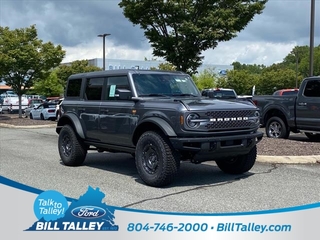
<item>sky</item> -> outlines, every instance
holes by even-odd
[[[35,24],[38,31],[38,37],[45,42],[51,41],[55,44],[60,44],[66,52],[63,62],[67,62],[84,59],[103,58],[103,41],[97,34],[109,33],[105,40],[106,59],[120,59],[141,60],[154,58],[151,47],[139,26],[134,26],[129,20],[124,17],[122,9],[118,5],[121,0],[0,0],[0,25],[12,29],[29,27]],[[267,66],[282,61],[295,46],[310,45],[310,30],[311,0],[269,0],[262,14],[258,15],[234,38],[229,41],[219,43],[217,47],[203,52],[204,64],[229,65],[236,61],[245,64],[263,64]],[[320,0],[315,0],[315,29],[314,46],[318,46],[320,42]]]

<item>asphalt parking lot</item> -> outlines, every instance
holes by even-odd
[[[0,128],[0,175],[27,185],[43,190],[53,189],[59,191],[68,197],[77,198],[85,192],[89,186],[98,187],[106,194],[105,201],[109,205],[154,211],[203,213],[251,211],[280,208],[318,202],[320,201],[320,166],[316,164],[284,164],[262,163],[257,162],[249,173],[236,176],[224,174],[216,167],[214,162],[207,162],[203,164],[195,165],[183,162],[177,180],[171,185],[165,188],[154,188],[146,186],[139,178],[131,155],[125,154],[100,153],[90,152],[83,166],[79,167],[66,167],[60,161],[57,149],[57,135],[54,128],[26,129],[20,129]]]

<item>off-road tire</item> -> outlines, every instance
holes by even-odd
[[[282,119],[278,117],[271,117],[267,122],[265,129],[267,137],[272,138],[280,138],[287,139],[289,136],[290,132],[286,125]]]
[[[230,174],[241,174],[247,172],[252,168],[255,163],[257,154],[257,149],[256,144],[250,151],[248,154],[228,159],[225,159],[216,161],[217,166],[224,172]]]
[[[168,140],[163,134],[151,131],[146,131],[148,132],[143,133],[139,139],[136,148],[135,157],[135,161],[136,167],[140,177],[147,185],[155,187],[160,187],[165,186],[172,183],[179,169],[180,165],[180,158],[179,154],[175,151]]]
[[[73,128],[69,125],[64,125],[61,130],[59,134],[58,142],[58,146],[60,157],[63,163],[67,166],[78,166],[82,165],[86,157],[87,151],[87,147],[80,138],[75,132]]]

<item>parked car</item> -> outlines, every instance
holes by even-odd
[[[299,91],[300,90],[296,88],[294,89],[284,89],[278,90],[273,93],[274,96],[278,96],[293,95],[297,95]]]
[[[202,91],[202,96],[205,96],[210,98],[223,99],[236,99],[237,97],[237,95],[234,89],[221,88],[218,88],[214,89],[206,89]]]
[[[291,131],[292,132],[304,132],[307,137],[312,140],[320,140],[320,76],[314,77],[305,78],[302,83],[297,94],[286,96],[254,96],[253,101],[260,110],[260,123],[262,127],[265,127],[267,136],[273,138],[288,138]]]
[[[182,72],[152,70],[121,69],[77,74],[69,76],[62,106],[64,113],[58,121],[56,131],[59,135],[58,146],[60,157],[63,163],[68,166],[81,166],[85,160],[88,150],[129,153],[134,156],[138,173],[142,180],[148,185],[158,187],[170,184],[175,178],[180,166],[180,161],[190,161],[196,164],[207,161],[216,161],[218,167],[223,171],[230,174],[241,174],[250,170],[256,161],[257,149],[256,145],[263,138],[263,133],[259,132],[259,113],[258,108],[248,101],[223,99],[213,99],[202,97],[190,76]]]
[[[62,112],[61,109],[62,111],[61,106],[64,99],[63,97],[62,99],[60,99],[56,105],[56,111],[55,109],[56,116],[56,118],[58,121],[61,116]]]
[[[50,120],[54,120],[56,119],[55,108],[56,110],[56,105],[54,104],[46,103],[42,103],[36,108],[31,110],[29,114],[30,119]]]

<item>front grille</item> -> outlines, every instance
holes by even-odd
[[[201,126],[205,129],[210,131],[211,130],[238,129],[247,128],[245,129],[256,127],[258,118],[255,115],[256,111],[254,110],[236,110],[232,111],[228,110],[229,111],[209,111],[204,113],[205,117],[209,120],[211,119],[211,121],[206,122]]]
[[[240,117],[245,117],[254,116],[255,111],[253,110],[241,110],[237,111],[209,111],[204,114],[209,117],[219,118],[223,118]]]

